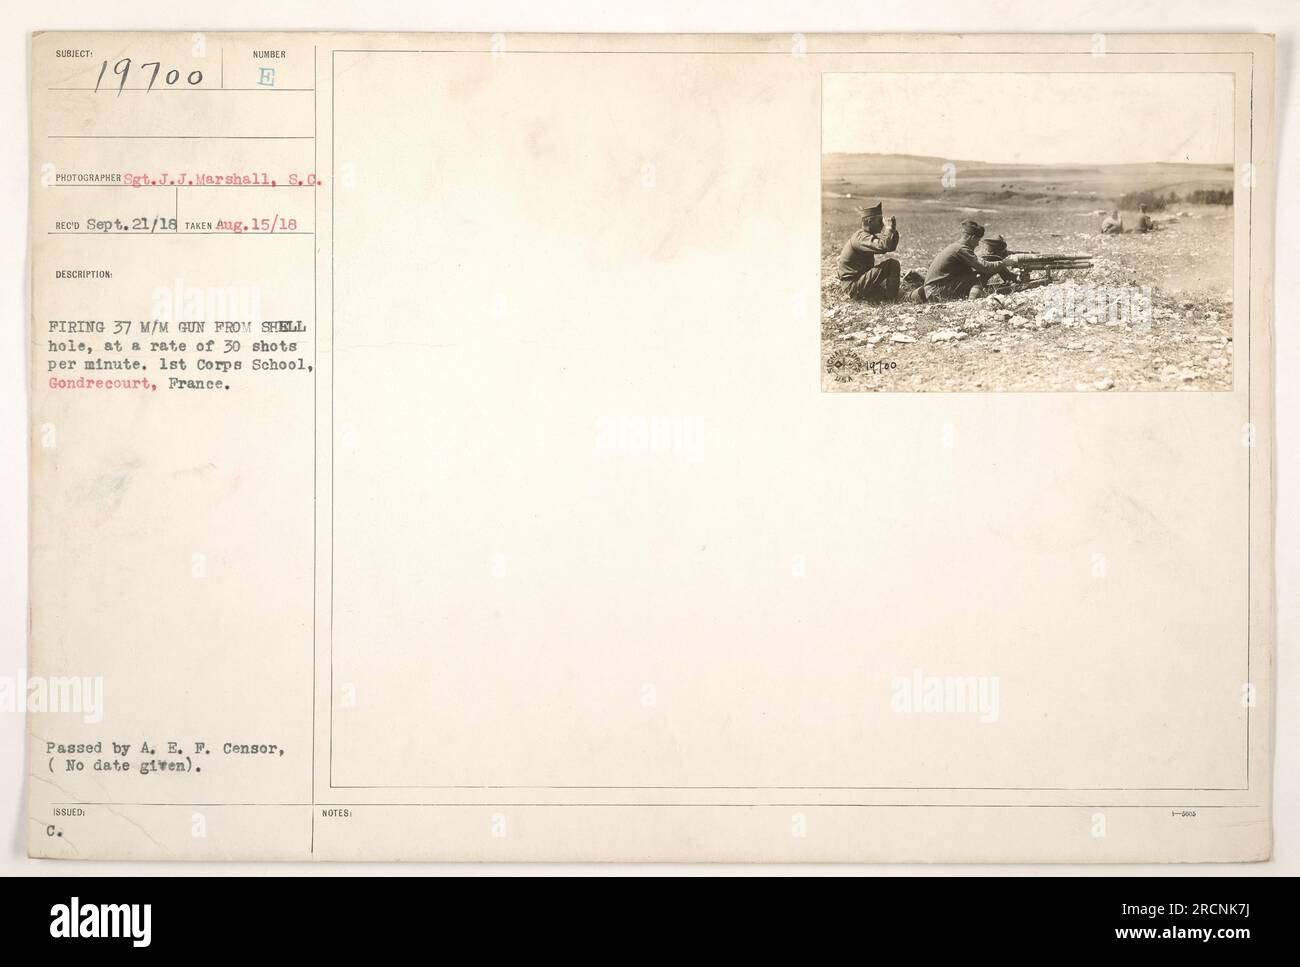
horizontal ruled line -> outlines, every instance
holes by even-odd
[[[315,88],[257,87],[225,88],[173,87],[156,87],[151,90],[146,88],[126,88],[120,91],[111,87],[102,87],[98,89],[91,87],[48,87],[47,92],[75,92],[98,93],[114,96],[123,93],[137,93],[141,94],[160,93],[203,93],[248,92],[275,93],[286,92],[315,92]]]
[[[88,236],[138,236],[161,237],[177,237],[205,235],[217,235],[237,237],[244,236],[272,236],[310,236],[316,233],[308,231],[183,231],[149,232],[143,231],[107,232],[85,231],[49,231],[46,235],[61,236],[65,235]]]
[[[312,808],[336,808],[341,807],[382,809],[395,807],[454,808],[532,807],[537,808],[607,807],[622,808],[684,808],[699,809],[722,808],[872,808],[895,809],[933,808],[982,809],[1093,809],[1170,809],[1169,805],[1083,803],[1053,804],[998,803],[988,804],[962,803],[920,803],[898,804],[795,802],[752,803],[748,802],[698,803],[645,802],[637,803],[565,802],[427,802],[423,803],[397,802],[340,803],[328,802],[283,804],[279,803],[183,803],[149,802],[139,803],[79,801],[53,804],[58,806],[183,808],[197,806]],[[1255,804],[1208,804],[1180,805],[1181,809],[1243,809],[1262,808]]]
[[[291,135],[272,135],[260,136],[238,135],[46,135],[51,139],[168,139],[193,140],[315,140],[312,135],[295,136]]]
[[[1250,787],[1009,787],[991,786],[987,787],[905,786],[628,786],[481,785],[396,785],[374,786],[332,784],[330,789],[389,790],[409,790],[413,789],[503,791],[530,790],[563,791],[720,791],[745,792],[768,791],[867,792],[875,791],[886,792],[930,791],[958,792],[1073,792],[1077,793],[1116,792],[1164,793],[1249,792]]]
[[[182,187],[209,188],[263,188],[267,189],[282,188],[316,188],[322,186],[302,183],[296,185],[285,183],[271,185],[267,184],[218,184],[182,183],[139,185],[132,185],[120,182],[98,184],[82,182],[80,183],[58,183],[44,187],[53,187],[66,188],[70,187],[93,188],[128,188],[137,190],[147,188],[178,188]]]

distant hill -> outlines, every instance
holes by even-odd
[[[844,197],[871,195],[926,199],[942,195],[950,201],[964,200],[972,204],[1035,204],[1094,205],[1113,201],[1126,194],[1139,192],[1176,193],[1181,197],[1195,190],[1227,190],[1233,186],[1233,166],[1160,162],[1137,164],[1099,165],[1024,165],[973,161],[914,155],[829,153],[822,156],[823,193]],[[947,165],[955,165],[955,183],[946,184],[942,181]]]

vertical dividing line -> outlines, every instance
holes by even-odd
[[[335,51],[331,49],[331,68],[330,72],[331,94],[331,147],[330,240],[331,248],[330,261],[331,267],[330,278],[331,292],[330,303],[331,345],[330,416],[330,533],[331,548],[330,561],[330,633],[329,753],[329,784],[333,787],[334,662],[334,566],[335,550],[333,540],[335,532],[334,521],[335,488],[334,475],[334,392],[335,380],[332,367],[335,359],[335,196],[336,174],[336,128]]]
[[[313,216],[312,250],[313,288],[313,367],[312,396],[313,404],[311,413],[313,434],[312,457],[312,653],[310,684],[312,709],[311,716],[311,835],[309,852],[314,854],[317,708],[317,637],[318,631],[317,612],[318,596],[317,567],[318,545],[318,404],[319,352],[318,297],[318,255],[317,238],[318,184],[313,184],[312,194]],[[318,182],[316,161],[318,129],[317,106],[318,47],[313,45],[313,164],[312,177]]]
[[[1246,370],[1247,424],[1251,424],[1251,390],[1252,350],[1251,331],[1253,327],[1252,297],[1253,283],[1253,201],[1256,171],[1253,148],[1254,106],[1254,54],[1252,50],[1250,83],[1249,161],[1252,181],[1247,193],[1248,215],[1247,275],[1246,282],[1247,297]],[[1252,700],[1246,707],[1246,788],[1250,789],[1251,727],[1251,708],[1258,695],[1251,678],[1252,670],[1251,652],[1252,596],[1252,527],[1253,505],[1252,497],[1253,455],[1258,439],[1256,434],[1252,439],[1255,446],[1247,447],[1247,603],[1246,626],[1247,660],[1246,677]]]

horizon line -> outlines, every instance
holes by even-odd
[[[821,151],[822,158],[832,155],[906,158],[938,160],[954,164],[977,164],[994,166],[1029,167],[1079,167],[1098,168],[1145,165],[1168,165],[1234,168],[1235,160],[1219,161],[1142,161],[1120,162],[1091,162],[1071,161],[1051,162],[1019,161],[999,161],[968,158],[952,158],[946,156],[897,152],[860,151]]]

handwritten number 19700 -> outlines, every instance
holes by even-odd
[[[132,70],[132,62],[130,58],[122,58],[113,65],[113,73],[118,76],[117,92],[119,96],[126,87],[128,76]],[[143,71],[152,68],[145,92],[152,91],[162,71],[161,62],[142,62],[137,69]],[[168,86],[174,86],[180,82],[181,75],[179,69],[169,69],[164,76],[164,83]],[[195,86],[202,82],[203,76],[201,70],[194,69],[186,77],[186,83],[190,86]],[[98,92],[109,68],[109,60],[103,60],[94,90]]]

